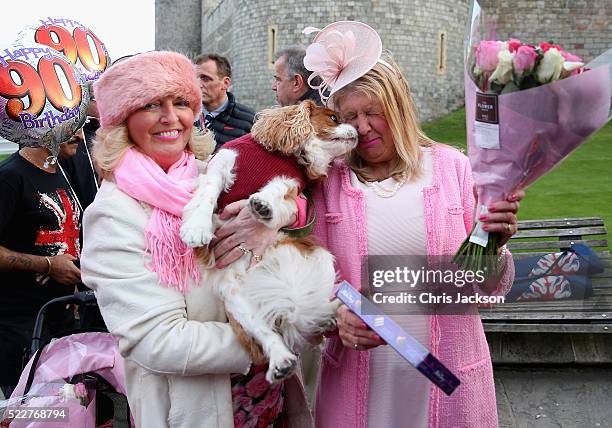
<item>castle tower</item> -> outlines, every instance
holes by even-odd
[[[357,20],[367,23],[380,34],[384,48],[392,53],[410,83],[421,120],[435,118],[463,105],[463,61],[464,35],[470,0],[311,0],[304,2],[285,0],[156,0],[156,48],[177,50],[192,56],[202,52],[214,52],[229,56],[233,69],[232,89],[239,101],[258,110],[275,104],[271,87],[273,72],[272,66],[275,53],[291,45],[308,45],[314,37],[302,35],[301,30],[308,25],[322,28],[329,23],[340,20]],[[479,0],[481,5],[498,23],[498,39],[515,37],[530,43],[552,40],[588,62],[612,45],[612,28],[609,24],[612,11],[607,0],[542,0],[526,2],[522,0]]]
[[[180,52],[190,57],[192,57],[199,54],[201,49],[202,5],[202,0],[183,0],[179,1],[171,0],[155,0],[155,48],[158,50],[172,50]]]
[[[291,45],[308,45],[315,35],[305,36],[301,32],[304,27],[311,26],[322,28],[329,23],[340,20],[361,20],[374,28],[380,35],[383,42],[383,48],[390,51],[408,78],[416,100],[421,119],[435,117],[461,105],[463,101],[463,81],[462,68],[463,36],[468,9],[468,0],[440,0],[433,2],[422,0],[382,0],[366,1],[344,0],[331,2],[327,0],[311,0],[307,2],[289,2],[285,0],[221,0],[202,20],[202,50],[220,52],[230,57],[233,68],[233,89],[241,102],[251,104],[256,110],[273,105],[275,101],[271,87],[273,72],[274,53]]]

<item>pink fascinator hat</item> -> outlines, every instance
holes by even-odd
[[[313,89],[318,90],[322,100],[326,101],[336,92],[367,73],[377,62],[381,62],[382,44],[380,37],[374,29],[363,23],[355,21],[338,21],[327,26],[321,30],[313,27],[308,27],[303,30],[304,34],[318,33],[311,44],[307,47],[303,65],[312,73],[307,82]],[[317,77],[321,78],[321,84],[313,85],[313,80]]]

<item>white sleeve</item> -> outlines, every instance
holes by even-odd
[[[82,277],[85,284],[94,290],[104,319],[111,333],[118,338],[120,352],[126,358],[153,372],[166,374],[193,375],[231,373],[247,373],[251,363],[248,353],[242,348],[228,323],[213,321],[202,322],[187,319],[185,296],[177,290],[158,284],[158,276],[144,265],[149,256],[145,251],[144,228],[148,221],[148,215],[140,204],[115,188],[106,188],[97,195],[95,202],[86,210],[83,222],[84,232],[84,245],[81,261]]]

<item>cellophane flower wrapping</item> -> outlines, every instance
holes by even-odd
[[[531,46],[515,39],[497,41],[494,21],[483,12],[477,2],[473,0],[466,39],[465,60],[465,99],[468,153],[478,196],[477,216],[488,212],[486,207],[493,202],[504,200],[516,189],[524,189],[544,175],[609,121],[611,114],[612,49],[606,52],[584,67],[580,58],[551,43],[536,41]],[[498,234],[484,232],[478,220],[471,234],[456,254],[455,260],[462,267],[479,268],[496,254]],[[489,264],[489,272],[495,272],[497,266]]]

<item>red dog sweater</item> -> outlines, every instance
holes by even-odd
[[[302,191],[306,184],[306,177],[303,171],[304,167],[299,165],[295,156],[287,156],[274,152],[270,152],[255,141],[249,133],[239,138],[224,144],[221,148],[234,150],[238,154],[234,168],[235,180],[229,191],[222,193],[218,200],[218,212],[222,211],[224,207],[230,203],[247,198],[261,189],[272,179],[279,176],[284,176],[298,180],[300,187],[298,193]]]

